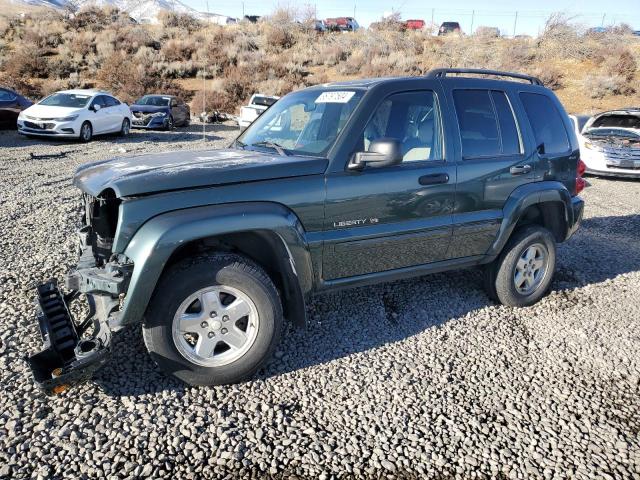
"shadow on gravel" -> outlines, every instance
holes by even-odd
[[[340,358],[354,355],[398,342],[493,304],[484,293],[481,272],[476,269],[438,274],[368,287],[314,296],[308,304],[309,324],[305,330],[297,330],[290,326],[286,330],[275,357],[255,378],[260,380],[322,365]],[[570,241],[560,247],[558,270],[552,287],[554,291],[568,290],[590,284],[599,283],[625,273],[640,271],[640,215],[591,218],[584,220],[581,228]],[[109,396],[135,396],[166,391],[184,391],[191,388],[163,374],[152,362],[144,347],[139,326],[133,326],[115,337],[114,358],[95,376],[95,380]],[[359,361],[368,362],[354,357],[354,372]]]

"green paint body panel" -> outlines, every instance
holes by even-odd
[[[117,229],[112,252],[126,256],[135,264],[119,320],[123,325],[141,320],[160,277],[175,251],[188,242],[233,233],[268,232],[280,241],[272,254],[278,258],[300,297],[296,313],[304,318],[304,299],[312,292],[379,282],[490,262],[499,254],[526,208],[541,202],[557,202],[564,213],[563,241],[577,229],[584,203],[573,194],[579,148],[568,117],[553,94],[541,86],[495,80],[460,78],[404,78],[351,82],[348,88],[365,90],[364,95],[325,158],[284,157],[243,150],[176,152],[103,162],[82,167],[75,178],[76,185],[93,196],[110,189],[120,200]],[[419,161],[376,169],[350,170],[346,167],[358,147],[364,127],[382,101],[391,94],[426,91],[436,94],[442,115],[444,154],[443,161]],[[523,153],[506,157],[466,160],[462,159],[460,134],[451,91],[465,88],[499,90],[508,96],[518,123]],[[572,148],[564,154],[553,158],[538,154],[531,128],[517,94],[521,91],[541,93],[551,98],[562,113]],[[447,175],[445,183],[422,185],[420,178],[432,175]],[[511,175],[510,168],[525,162],[534,168],[526,175]],[[340,89],[346,86],[338,84],[314,89]]]

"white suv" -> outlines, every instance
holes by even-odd
[[[19,133],[28,136],[76,138],[83,142],[89,142],[94,135],[112,133],[129,134],[132,116],[129,106],[121,102],[113,96],[105,92],[93,90],[68,90],[54,93],[21,112],[17,121]]]

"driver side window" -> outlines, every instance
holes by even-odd
[[[403,162],[438,160],[443,160],[443,147],[442,124],[436,94],[431,91],[419,91],[391,95],[380,104],[365,128],[363,135],[364,150],[367,151],[372,141],[382,138],[392,138],[400,142],[403,156]]]

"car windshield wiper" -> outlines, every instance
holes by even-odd
[[[272,142],[268,141],[262,141],[251,144],[251,146],[261,146],[274,149],[275,150],[282,156],[288,156],[288,155],[283,147],[277,143]]]

